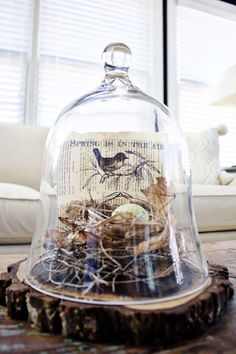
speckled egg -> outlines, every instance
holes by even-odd
[[[149,220],[149,215],[148,211],[139,205],[138,204],[130,203],[126,203],[128,204],[124,204],[118,207],[112,212],[112,216],[114,216],[118,214],[126,213],[126,212],[130,213],[135,217],[136,217],[142,221],[144,222],[148,222]]]

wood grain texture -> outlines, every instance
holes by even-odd
[[[12,281],[12,277],[10,273],[6,272],[2,273],[0,273],[0,305],[6,306],[6,299],[5,295],[6,293],[6,289],[10,286]]]
[[[21,345],[26,347],[30,344],[31,346],[28,352],[33,353],[39,352],[43,349],[48,352],[79,353],[89,352],[94,353],[116,353],[120,351],[122,353],[149,353],[153,352],[165,353],[169,350],[172,353],[177,354],[190,353],[190,352],[202,354],[219,353],[234,353],[236,346],[236,301],[234,297],[229,303],[226,311],[221,316],[219,321],[206,329],[204,333],[193,340],[188,340],[182,341],[178,344],[165,343],[163,346],[157,346],[151,338],[147,347],[133,347],[121,345],[101,345],[93,343],[77,342],[74,340],[68,342],[61,336],[57,336],[53,335],[47,336],[41,333],[36,332],[21,322],[21,326],[17,325],[20,323],[8,319],[4,308],[0,314],[0,351],[6,347],[1,347],[5,343],[9,343],[11,353],[21,353],[26,352],[25,348],[20,351],[14,349],[14,340],[18,341]],[[231,282],[236,286],[236,269],[235,265],[236,261],[236,241],[227,241],[214,244],[204,245],[204,250],[209,261],[216,263],[225,264],[229,269]],[[12,333],[5,332],[1,332],[7,325],[11,321],[11,326],[18,326],[21,330],[25,329],[24,335],[17,335],[12,342]],[[225,302],[220,295],[221,301]],[[225,284],[221,284],[223,288]]]
[[[31,291],[27,293],[27,302],[29,313],[29,317],[34,326],[41,331],[46,331],[58,333],[61,329],[57,325],[61,322],[62,334],[70,338],[74,338],[80,340],[102,342],[110,341],[118,343],[125,343],[140,345],[147,345],[151,342],[158,346],[176,342],[184,339],[196,337],[200,333],[209,325],[217,321],[219,317],[226,307],[228,300],[233,296],[233,290],[228,279],[228,273],[226,268],[217,265],[211,268],[213,272],[212,279],[212,283],[198,296],[184,304],[178,305],[172,308],[161,308],[155,309],[153,305],[137,306],[112,306],[84,304],[68,301],[60,301],[52,297],[43,295],[35,291]]]
[[[147,348],[141,347],[129,347],[122,345],[107,344],[103,345],[98,343],[94,344],[67,339],[60,335],[50,334],[50,335],[38,332],[25,322],[12,320],[6,315],[6,310],[4,307],[0,307],[0,353],[23,354],[29,353],[30,354],[60,354],[87,354],[91,353],[96,354],[120,353],[135,354],[147,354],[151,351]]]

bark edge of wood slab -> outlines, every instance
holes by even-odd
[[[62,334],[67,337],[88,341],[123,343],[141,345],[164,345],[195,337],[201,333],[210,325],[214,323],[219,319],[221,314],[226,308],[228,302],[234,293],[233,285],[228,278],[228,270],[224,265],[208,264],[212,283],[193,299],[174,308],[153,310],[152,306],[143,309],[119,305],[120,306],[93,305],[61,300],[41,293],[34,290],[22,282],[21,277],[17,275],[22,261],[9,266],[7,272],[0,274],[0,305],[7,306],[8,316],[13,319],[24,320],[29,320],[33,327],[42,332]]]

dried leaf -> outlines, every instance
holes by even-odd
[[[175,196],[174,195],[167,186],[166,179],[163,177],[157,177],[156,179],[156,183],[151,185],[144,189],[140,189],[145,196],[149,202],[154,216],[158,219],[163,226],[166,224],[169,210],[172,204],[172,202]]]

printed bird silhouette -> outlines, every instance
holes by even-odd
[[[100,168],[106,173],[115,171],[122,167],[125,163],[125,160],[129,158],[122,152],[117,153],[114,157],[102,157],[102,156],[98,148],[94,148],[93,151],[94,154]]]

